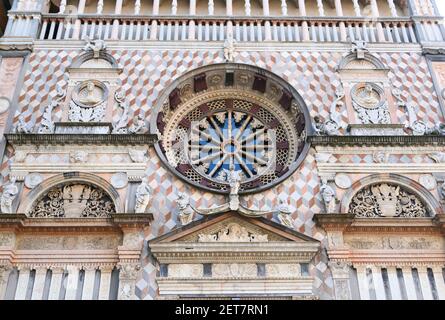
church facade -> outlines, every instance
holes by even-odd
[[[228,299],[445,300],[445,30],[435,0],[172,0],[10,0],[1,12],[0,56],[0,300]]]

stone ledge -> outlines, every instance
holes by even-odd
[[[23,145],[30,144],[37,145],[41,144],[46,145],[51,144],[55,145],[82,144],[109,145],[142,145],[146,144],[153,145],[157,140],[157,136],[153,134],[5,134],[6,139],[10,144],[17,145]]]
[[[352,146],[389,145],[393,146],[398,145],[404,146],[409,145],[434,145],[445,146],[445,136],[433,135],[426,136],[309,136],[308,140],[311,144],[316,145]]]

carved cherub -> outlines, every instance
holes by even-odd
[[[96,40],[90,39],[87,35],[84,40],[86,41],[86,43],[83,49],[85,52],[92,51],[93,51],[93,57],[95,58],[99,58],[99,54],[101,50],[102,51],[106,50],[106,45],[104,41],[99,39]]]

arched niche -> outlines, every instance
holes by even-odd
[[[118,193],[111,184],[102,178],[90,173],[70,172],[56,175],[45,180],[33,189],[21,203],[17,212],[28,214],[33,211],[38,204],[47,197],[47,202],[53,195],[48,198],[48,194],[52,192],[65,192],[66,194],[61,196],[65,201],[70,199],[74,201],[66,201],[66,204],[70,206],[70,211],[77,204],[78,217],[82,217],[81,213],[86,209],[84,217],[93,216],[95,215],[88,215],[88,211],[96,207],[103,212],[106,208],[112,213],[120,213],[124,212],[123,202],[121,200]],[[89,205],[85,202],[91,201],[100,201],[100,204]],[[60,194],[58,198],[56,207],[60,205]],[[77,189],[71,188],[64,189],[64,187],[69,187],[74,185]],[[109,215],[100,214],[99,217],[104,217]],[[86,186],[88,188],[80,188],[76,186]],[[103,201],[110,201],[110,204]]]
[[[350,213],[351,204],[355,196],[361,192],[374,186],[387,185],[392,188],[399,188],[399,192],[400,196],[412,195],[418,199],[425,207],[427,213],[424,217],[431,217],[442,212],[441,206],[437,200],[428,190],[418,183],[406,177],[395,174],[375,174],[355,182],[350,189],[346,192],[341,201],[340,210],[341,213]],[[384,202],[385,198],[384,194],[385,192],[389,193],[391,197],[394,197],[395,189],[383,191],[382,196]]]

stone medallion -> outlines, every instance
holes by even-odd
[[[26,176],[24,182],[26,187],[30,189],[32,189],[34,188],[44,180],[42,176],[38,173],[31,173]]]
[[[428,190],[433,190],[437,187],[437,183],[435,178],[432,175],[428,174],[424,174],[419,177],[419,183]]]
[[[123,172],[121,172],[114,174],[111,178],[111,183],[113,186],[114,187],[118,189],[123,188],[128,184],[128,178],[127,174]]]
[[[339,188],[346,189],[350,188],[353,185],[349,176],[345,174],[337,174],[335,177],[335,183]]]

